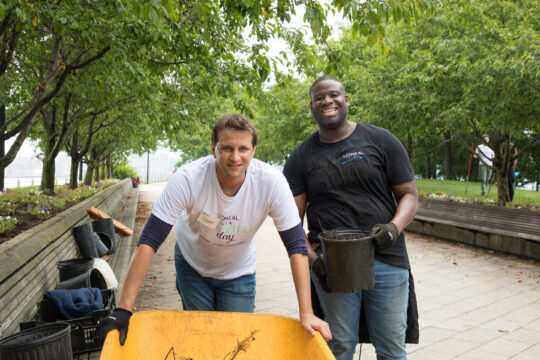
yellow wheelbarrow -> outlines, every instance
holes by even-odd
[[[321,335],[312,336],[303,328],[298,320],[278,315],[222,312],[190,311],[143,311],[134,313],[131,319],[127,339],[123,347],[119,343],[119,330],[111,331],[106,338],[100,358],[102,360],[142,359],[147,360],[236,360],[255,359],[259,360],[286,359],[303,359],[318,360],[335,359]]]

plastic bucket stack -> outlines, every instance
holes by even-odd
[[[319,233],[319,239],[321,240],[326,270],[328,278],[327,279],[329,285],[334,292],[345,293],[350,293],[362,290],[368,290],[373,288],[375,284],[374,277],[374,250],[371,236],[369,231],[352,229],[344,230],[332,230]]]
[[[103,243],[108,247],[108,253],[112,255],[115,251],[116,245],[116,241],[114,223],[112,218],[103,219],[92,221],[92,228],[94,232],[98,234]]]
[[[29,360],[44,359],[67,360],[73,360],[70,333],[71,329],[69,324],[65,323],[54,323],[56,324],[46,325],[22,331],[13,335],[0,339],[0,359],[5,360]]]
[[[69,279],[85,273],[89,270],[93,268],[94,259],[90,258],[78,258],[74,259],[64,260],[57,262],[57,268],[59,271],[59,281],[61,282],[65,281]]]
[[[102,290],[107,289],[107,283],[104,277],[101,272],[97,269],[90,268],[90,270],[61,282],[56,286],[56,289],[68,289],[91,288],[97,288]],[[92,262],[91,267],[94,266]]]

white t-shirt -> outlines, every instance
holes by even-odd
[[[255,248],[253,240],[254,235],[265,219],[267,215],[271,216],[278,231],[288,230],[300,223],[298,212],[293,196],[286,180],[281,172],[269,165],[253,158],[249,165],[244,182],[238,192],[232,197],[225,196],[219,184],[216,173],[216,159],[212,156],[207,156],[184,166],[174,173],[155,205],[152,213],[163,221],[171,225],[176,223],[176,237],[178,245],[186,261],[202,276],[218,279],[231,279],[255,272]]]
[[[486,145],[482,144],[477,146],[476,153],[478,155],[479,159],[479,165],[481,166],[485,165],[490,166],[492,166],[492,159],[494,155],[494,151]]]

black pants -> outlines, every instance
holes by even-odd
[[[514,196],[514,192],[515,174],[515,169],[512,165],[509,169],[508,176],[508,182],[509,190],[510,200],[512,203]]]

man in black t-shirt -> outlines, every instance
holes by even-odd
[[[406,359],[405,336],[408,322],[409,286],[410,266],[402,231],[413,220],[417,207],[417,194],[412,167],[404,147],[395,136],[386,130],[375,126],[350,122],[347,118],[348,97],[341,81],[331,76],[323,76],[316,80],[310,89],[311,111],[319,127],[318,132],[314,133],[293,151],[284,168],[284,173],[292,190],[301,218],[307,213],[309,246],[308,250],[313,279],[325,318],[329,324],[334,338],[328,343],[337,360],[352,359],[358,339],[361,305],[363,305],[370,339],[376,349],[378,359]],[[318,233],[324,230],[343,229],[365,229],[372,233],[375,250],[375,288],[351,293],[334,293],[327,282],[324,262],[320,255]]]

